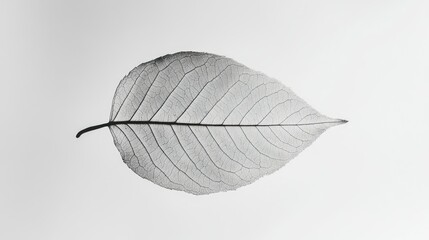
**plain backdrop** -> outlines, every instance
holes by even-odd
[[[391,0],[335,1],[105,1],[0,1],[0,104],[1,110],[0,239],[328,239],[429,239],[429,154],[428,150],[429,118],[429,28],[428,1]],[[203,51],[227,56],[281,81],[320,112],[331,117],[348,119],[350,123],[328,130],[306,150],[280,170],[236,191],[205,196],[195,196],[181,192],[167,190],[137,176],[123,163],[107,129],[99,129],[76,140],[75,135],[82,128],[107,121],[114,92],[119,81],[135,66],[160,56],[183,50]]]

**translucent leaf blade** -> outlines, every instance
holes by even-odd
[[[308,146],[325,130],[344,121],[327,117],[319,113],[280,82],[228,58],[206,53],[183,52],[165,56],[140,65],[134,69],[120,82],[114,97],[110,119],[110,129],[115,143],[125,163],[140,176],[166,188],[184,191],[195,194],[206,194],[237,189],[279,169]]]

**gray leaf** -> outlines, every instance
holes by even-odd
[[[332,119],[319,113],[278,81],[228,58],[207,53],[189,52],[181,52],[162,57],[140,65],[132,70],[120,83],[115,93],[109,122],[82,130],[77,137],[85,132],[106,126],[110,129],[115,144],[126,164],[138,175],[168,189],[180,190],[195,194],[206,194],[237,189],[279,169],[309,145],[323,132],[330,127],[347,122],[344,120]]]

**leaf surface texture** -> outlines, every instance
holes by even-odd
[[[162,57],[140,65],[133,69],[120,83],[114,95],[110,118],[110,129],[116,145],[125,163],[140,176],[166,188],[184,191],[195,194],[206,194],[237,189],[279,169],[309,145],[329,127],[343,123],[343,120],[329,118],[319,113],[280,82],[261,73],[253,70],[229,58],[206,53],[190,52],[182,52]]]

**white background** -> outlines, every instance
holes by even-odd
[[[429,117],[429,5],[427,1],[192,1],[1,1],[0,10],[1,125],[0,208],[0,239],[316,239],[429,239],[429,155],[428,151]],[[119,81],[136,65],[163,55],[183,50],[204,51],[227,56],[280,80],[322,113],[332,117],[348,119],[348,124],[330,129],[306,150],[279,171],[237,191],[201,196],[167,190],[138,177],[123,163],[107,129],[99,129],[76,140],[75,135],[82,127],[107,122],[113,94]]]

